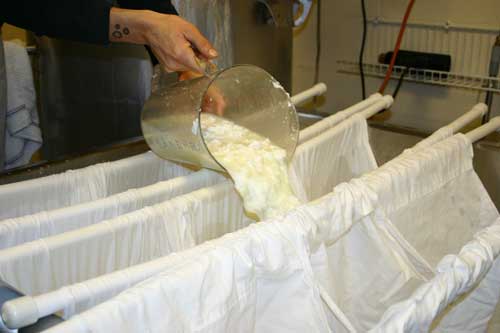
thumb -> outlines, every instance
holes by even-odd
[[[193,45],[205,58],[210,59],[216,58],[219,54],[217,52],[208,40],[201,34],[197,28],[191,25],[187,29],[184,34],[187,40],[191,42]]]

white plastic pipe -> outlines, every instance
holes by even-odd
[[[303,104],[303,103],[312,98],[316,96],[319,96],[323,94],[327,91],[327,86],[323,83],[319,83],[306,90],[291,97],[292,103],[296,106]]]
[[[359,112],[364,110],[373,105],[380,100],[382,100],[383,96],[379,93],[374,93],[364,100],[341,111],[339,111],[345,113],[345,118],[347,118]]]
[[[467,133],[466,135],[471,142],[473,143],[478,141],[492,133],[499,130],[500,128],[500,116],[498,116],[493,118],[487,123]]]
[[[362,111],[360,114],[367,119],[368,119],[375,115],[381,111],[383,110],[391,107],[394,101],[393,97],[389,95],[386,95],[380,100],[376,102],[376,103]]]
[[[327,117],[300,131],[299,144],[300,144],[318,135],[353,115],[360,112],[373,105],[378,101],[382,100],[382,95],[378,93],[375,93],[368,98],[362,101],[343,110],[339,111],[328,117]],[[385,105],[385,101],[383,104]]]
[[[480,104],[475,105],[472,109],[448,125],[452,130],[454,134],[455,133],[456,133],[469,124],[473,121],[485,115],[488,110],[488,106],[487,105],[483,103],[478,103]]]
[[[182,255],[177,255],[174,260],[172,256],[164,257],[117,271],[88,280],[84,282],[68,286],[43,294],[36,296],[26,296],[11,300],[4,303],[1,310],[1,314],[3,321],[8,328],[12,329],[16,329],[36,323],[40,319],[70,307],[75,304],[86,304],[92,299],[107,299],[136,284],[170,267],[183,260]]]

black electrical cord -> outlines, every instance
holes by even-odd
[[[366,91],[365,78],[363,65],[363,61],[366,41],[367,33],[367,18],[365,1],[361,0],[361,5],[363,20],[363,30],[361,46],[359,57],[359,69],[361,82],[362,92],[362,99],[366,99]]]
[[[393,99],[396,99],[397,94],[398,94],[404,80],[404,78],[408,73],[409,71],[407,67],[406,67],[402,73],[399,79],[396,87],[392,95]]]
[[[320,83],[319,82],[320,67],[321,53],[321,0],[317,0],[317,16],[316,37],[316,50],[315,65],[314,84]],[[317,99],[317,97],[314,97],[314,102],[316,105]]]

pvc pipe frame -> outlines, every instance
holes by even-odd
[[[466,134],[467,138],[473,143],[478,141],[482,139],[490,134],[499,130],[500,128],[500,116],[498,116],[493,118],[487,123],[471,131]]]
[[[360,115],[368,119],[375,115],[381,111],[390,107],[391,107],[394,101],[393,97],[390,95],[385,95],[385,96],[375,103],[361,112],[360,111]]]
[[[381,103],[379,102],[383,100],[383,96],[379,93],[375,93],[371,95],[366,99],[360,102],[341,111],[339,111],[345,113],[345,118],[351,117],[353,115],[370,107],[376,107],[373,105],[385,105],[388,103]]]
[[[326,84],[322,83],[318,83],[309,89],[297,94],[292,97],[291,98],[292,103],[297,106],[302,104],[311,98],[322,95],[327,91],[327,87]]]
[[[451,128],[454,134],[455,133],[456,133],[461,129],[476,119],[480,118],[485,115],[488,110],[488,106],[487,105],[483,103],[478,103],[480,104],[475,105],[472,109],[463,115],[458,118],[447,126]]]

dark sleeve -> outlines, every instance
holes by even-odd
[[[117,0],[121,8],[130,9],[146,9],[165,14],[169,14],[178,15],[178,14],[175,8],[172,4],[170,0]]]
[[[6,22],[15,26],[32,31],[39,35],[45,35],[51,37],[98,44],[105,44],[109,43],[109,15],[112,4],[112,0],[15,0],[11,1],[4,1],[9,4],[2,6],[0,13],[0,22]]]
[[[130,9],[146,9],[165,14],[179,15],[175,8],[172,4],[170,0],[118,0],[118,4],[119,4],[121,8]],[[153,65],[159,64],[159,62],[149,46],[146,45],[146,49],[151,58]]]

